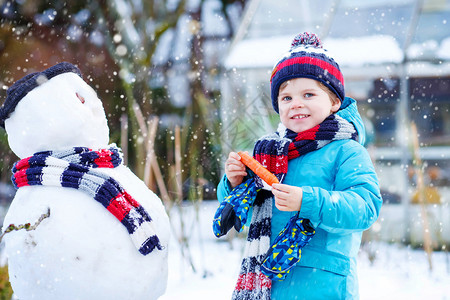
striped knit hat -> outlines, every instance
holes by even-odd
[[[26,96],[30,91],[54,77],[63,73],[72,72],[82,77],[80,70],[75,66],[67,62],[62,62],[47,69],[41,72],[37,72],[29,74],[20,79],[13,84],[7,91],[7,95],[6,99],[4,103],[0,108],[0,126],[4,128],[5,127],[4,123],[5,121],[15,109],[20,100]]]
[[[315,34],[305,32],[296,36],[292,42],[290,50],[276,65],[273,70],[270,81],[271,83],[271,95],[273,107],[278,114],[278,97],[280,85],[286,81],[295,78],[310,78],[321,82],[337,95],[341,102],[345,99],[344,84],[344,79],[338,64],[328,55],[327,50],[324,49],[320,40]]]

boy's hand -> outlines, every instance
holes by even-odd
[[[247,176],[246,168],[244,164],[239,160],[241,160],[240,156],[236,153],[234,152],[230,152],[225,164],[225,171],[227,178],[228,179],[230,183],[232,188],[233,188],[242,183],[245,176]]]
[[[283,184],[272,184],[272,193],[274,194],[276,207],[281,211],[300,211],[302,202],[303,191],[302,188],[294,186]]]

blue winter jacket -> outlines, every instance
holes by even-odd
[[[300,216],[311,220],[316,228],[316,233],[308,245],[303,248],[300,262],[291,271],[284,281],[272,281],[272,299],[321,299],[358,299],[358,285],[356,260],[361,241],[362,232],[370,227],[377,220],[382,203],[377,176],[367,151],[362,145],[365,139],[364,127],[354,99],[346,98],[337,114],[355,125],[359,135],[359,143],[352,140],[341,140],[332,142],[322,148],[289,161],[287,174],[283,183],[303,188],[303,195]],[[271,243],[289,220],[297,212],[281,212],[273,203],[271,238]],[[231,190],[228,180],[225,175],[217,188],[218,198],[221,202]]]

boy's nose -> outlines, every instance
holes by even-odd
[[[304,104],[302,100],[298,98],[294,98],[292,102],[291,103],[291,109],[299,108],[304,107]]]

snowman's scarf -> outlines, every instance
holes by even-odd
[[[152,219],[142,206],[129,194],[122,187],[116,180],[95,168],[115,168],[122,163],[120,149],[111,144],[110,149],[103,149],[96,151],[83,147],[75,147],[65,151],[51,151],[39,152],[30,157],[20,160],[14,164],[12,180],[16,188],[32,185],[58,186],[78,189],[87,193],[101,204],[125,226],[134,244],[141,254],[146,255],[150,253],[156,248],[161,251],[162,247],[153,227]]]
[[[283,182],[288,171],[288,161],[323,147],[333,141],[350,139],[357,140],[359,136],[353,125],[339,116],[332,114],[320,124],[308,130],[298,133],[291,131],[280,124],[277,132],[264,136],[256,142],[253,154],[255,158],[278,178],[280,182]],[[271,225],[273,194],[267,190],[261,189],[254,200],[252,218],[248,233],[247,242],[237,283],[232,296],[232,300],[250,300],[255,299],[270,300],[272,283],[270,279],[264,275],[261,265],[270,247]],[[262,187],[263,183],[259,177],[255,176],[256,186]]]

